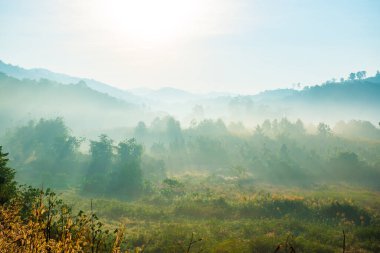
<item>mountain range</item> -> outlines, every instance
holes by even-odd
[[[255,95],[238,95],[230,93],[217,93],[201,94],[193,93],[170,87],[166,87],[156,90],[144,88],[123,90],[92,79],[75,77],[69,75],[57,73],[44,69],[28,69],[0,62],[0,101],[0,125],[5,126],[11,126],[10,122],[14,123],[28,119],[43,117],[63,116],[70,123],[87,128],[112,128],[132,125],[141,120],[149,121],[158,116],[167,115],[173,115],[184,124],[209,118],[220,118],[228,122],[236,122],[240,121],[248,125],[254,125],[268,119],[287,117],[295,120],[299,118],[308,122],[317,123],[322,121],[332,123],[341,120],[366,120],[374,123],[379,121],[380,97],[380,74],[370,78],[341,81],[308,87],[301,90],[289,89],[281,89],[265,91]]]
[[[75,77],[65,74],[53,72],[49,70],[41,68],[36,68],[28,69],[6,63],[0,60],[0,72],[20,80],[25,79],[35,80],[46,79],[54,81],[63,84],[75,84],[81,82],[85,82],[88,87],[99,92],[104,93],[116,98],[122,99],[130,103],[141,104],[148,102],[172,102],[195,99],[202,97],[212,97],[224,95],[231,95],[228,93],[211,93],[203,95],[193,93],[170,87],[164,87],[156,90],[147,88],[141,88],[126,90],[119,89],[111,85],[88,78]]]

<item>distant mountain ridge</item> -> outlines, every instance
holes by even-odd
[[[53,72],[49,70],[40,68],[27,69],[9,64],[7,64],[0,60],[0,72],[21,80],[26,79],[36,80],[45,79],[51,80],[59,83],[66,84],[74,84],[78,83],[82,81],[90,88],[100,92],[105,93],[116,98],[122,99],[127,101],[131,103],[139,103],[142,101],[136,96],[126,91],[122,90],[101,82],[92,79],[86,78],[74,77],[69,75]]]
[[[90,88],[100,92],[105,93],[116,98],[122,99],[130,103],[141,104],[145,104],[151,102],[178,102],[186,100],[193,100],[203,98],[213,98],[221,96],[232,96],[232,93],[213,92],[205,94],[198,94],[171,87],[163,87],[158,89],[140,88],[125,90],[119,89],[108,84],[88,78],[82,78],[54,72],[41,68],[36,68],[28,69],[10,64],[8,64],[0,60],[0,72],[12,77],[19,79],[19,80],[26,79],[36,80],[45,79],[51,80],[63,84],[75,84],[83,81]]]
[[[0,132],[8,128],[27,123],[30,120],[37,120],[40,118],[50,118],[63,117],[70,127],[79,131],[85,132],[102,129],[111,129],[117,127],[131,127],[137,124],[138,120],[151,120],[153,117],[150,112],[142,107],[94,90],[89,87],[82,82],[75,84],[63,84],[46,79],[41,79],[37,81],[29,79],[23,79],[21,80],[11,77],[0,72]]]
[[[368,120],[372,122],[379,122],[380,100],[380,72],[373,77],[342,81],[307,87],[301,90],[285,89],[267,90],[255,95],[240,95],[225,93],[218,93],[198,94],[170,87],[166,87],[156,90],[145,88],[133,89],[126,91],[118,89],[106,84],[90,79],[73,77],[68,75],[56,73],[43,69],[26,69],[8,64],[0,61],[0,72],[4,72],[8,76],[21,80],[26,79],[24,84],[30,84],[32,80],[50,80],[62,89],[59,84],[83,84],[85,81],[89,94],[93,90],[124,101],[130,105],[134,104],[158,115],[169,114],[188,123],[195,119],[199,121],[206,118],[221,118],[227,121],[240,122],[247,122],[254,125],[266,119],[270,119],[286,117],[293,119],[301,118],[311,122],[325,121],[330,122],[336,122],[340,120]],[[95,99],[91,103],[97,104]],[[9,94],[13,96],[18,94]]]
[[[301,90],[278,90],[270,91],[249,97],[254,101],[270,107],[282,108],[286,115],[291,115],[299,118],[303,115],[312,121],[312,119],[333,121],[357,119],[369,120],[377,123],[380,119],[379,110],[380,112],[380,73],[375,76],[364,79],[347,80],[340,82],[330,83],[308,87]]]

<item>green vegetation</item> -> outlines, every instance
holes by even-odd
[[[8,160],[7,156],[8,154],[2,152],[2,148],[0,145],[0,205],[5,203],[9,201],[14,194],[15,196],[16,188],[16,184],[14,180],[14,174],[15,174],[14,170],[8,167],[7,164]]]
[[[128,102],[91,89],[83,82],[77,82],[65,85],[48,79],[33,80],[27,79],[20,80],[8,76],[0,72],[0,131],[2,131],[19,126],[21,122],[25,124],[30,120],[49,117],[64,117],[67,122],[78,131],[82,132],[85,130],[96,128],[106,128],[117,125],[132,125],[138,121],[131,121],[131,118],[137,118],[137,115],[142,115],[141,119],[151,118],[149,117],[143,117],[142,109]]]
[[[140,121],[151,122],[156,116],[172,115],[181,120],[182,124],[188,125],[195,120],[199,122],[208,119],[214,119],[222,118],[226,123],[235,122],[235,130],[241,130],[240,121],[251,128],[267,119],[278,119],[285,116],[292,120],[301,119],[306,122],[317,122],[322,121],[332,124],[340,120],[357,119],[365,119],[373,123],[378,121],[378,110],[380,103],[378,96],[380,92],[380,75],[366,78],[361,71],[352,75],[356,78],[338,81],[334,80],[320,85],[305,87],[301,90],[283,89],[267,91],[254,95],[207,95],[195,94],[170,88],[162,89],[151,93],[148,97],[136,95],[87,79],[73,78],[51,75],[38,75],[34,72],[22,74],[25,70],[7,64],[2,69],[0,64],[0,69],[6,74],[0,73],[0,131],[16,127],[23,123],[41,118],[61,116],[76,133],[87,138],[94,139],[102,133],[111,134],[119,130],[118,137],[123,137],[125,127],[131,127]],[[360,131],[359,137],[380,139],[371,125],[367,125],[367,133]],[[338,131],[348,137],[353,135],[347,135],[342,128]],[[356,128],[351,128],[351,133]]]
[[[186,175],[175,179],[167,179],[155,188],[152,193],[130,202],[107,198],[100,198],[93,200],[93,209],[100,219],[111,226],[117,226],[121,223],[125,225],[127,238],[126,243],[129,248],[145,246],[145,252],[186,252],[191,237],[199,242],[193,244],[191,252],[197,252],[201,249],[206,252],[274,252],[277,246],[281,245],[281,252],[285,252],[286,241],[298,252],[342,252],[343,232],[345,230],[346,246],[347,252],[377,252],[380,248],[380,241],[376,236],[379,232],[379,209],[380,199],[379,193],[358,188],[340,187],[317,187],[306,190],[296,188],[259,185],[242,187],[235,181],[224,182],[219,178],[209,178]],[[62,196],[66,201],[83,210],[90,210],[90,201],[74,192],[65,192]]]
[[[90,89],[82,82],[64,85],[48,80],[18,80],[0,73],[0,91],[10,91],[11,96],[0,94],[0,129],[5,130],[0,137],[0,212],[0,249],[10,252],[133,252],[343,252],[380,252],[380,129],[371,122],[358,120],[340,121],[333,126],[318,120],[322,109],[330,108],[335,119],[334,112],[352,110],[349,114],[368,109],[371,114],[376,107],[379,76],[365,78],[365,72],[357,72],[347,81],[325,83],[321,86],[307,87],[301,91],[283,90],[262,93],[254,96],[223,97],[192,105],[191,119],[188,125],[171,116],[148,113],[142,118],[141,108]],[[292,108],[287,115],[293,118],[301,112],[316,116],[315,124],[306,124],[302,120],[276,119],[285,106]],[[215,117],[205,118],[208,110],[225,111],[232,115],[228,120]],[[20,101],[27,102],[34,114],[26,116],[27,112],[19,106]],[[49,118],[45,115],[62,115],[63,117]],[[31,185],[17,187],[15,180],[20,184]],[[261,124],[254,123],[252,114]],[[35,96],[29,96],[35,90]]]
[[[6,61],[18,60],[23,64],[51,65],[59,71],[72,70],[112,81],[114,86],[89,78],[77,77],[40,68],[27,69],[0,61],[0,253],[167,253],[209,253],[380,253],[380,71],[374,72],[380,62],[379,47],[380,27],[380,1],[276,1],[157,1],[0,1],[0,52]],[[325,75],[352,66],[361,66],[369,71],[358,69],[319,84],[310,84]],[[293,83],[295,77],[306,83]]]
[[[166,179],[150,193],[130,202],[107,198],[99,198],[92,201],[75,191],[64,191],[60,196],[66,200],[66,204],[59,199],[55,193],[31,188],[22,188],[13,194],[7,202],[0,205],[0,246],[7,252],[33,252],[33,248],[39,252],[121,252],[214,252],[291,252],[292,248],[296,252],[341,252],[343,245],[347,252],[376,252],[380,250],[379,229],[380,222],[379,217],[379,193],[357,188],[317,187],[303,191],[299,188],[279,187],[258,184],[242,186],[236,181],[210,177],[185,175],[176,179]]]
[[[121,251],[142,249],[146,252],[219,252],[276,252],[291,252],[291,248],[298,252],[341,252],[344,239],[347,252],[376,252],[380,250],[379,232],[380,143],[354,137],[347,138],[348,130],[341,137],[325,123],[320,123],[313,132],[305,127],[302,121],[291,122],[285,118],[280,120],[266,120],[252,132],[240,124],[238,133],[236,125],[229,127],[221,120],[204,120],[185,129],[172,117],[156,118],[149,126],[142,122],[127,131],[124,140],[116,141],[105,135],[100,135],[98,139],[89,141],[73,136],[61,118],[40,120],[7,132],[3,138],[4,146],[9,153],[11,166],[17,169],[16,177],[19,182],[41,187],[52,187],[59,193],[65,204],[49,191],[43,194],[45,201],[43,207],[56,217],[50,221],[45,217],[35,225],[45,231],[48,227],[55,242],[48,247],[61,247],[62,232],[58,226],[66,214],[60,211],[64,207],[71,211],[67,215],[73,223],[72,240],[67,245],[79,245],[86,252],[91,252],[91,236],[80,239],[74,235],[96,230],[105,252],[110,252],[117,241]],[[40,208],[41,191],[32,188],[16,191],[13,170],[8,167],[6,154],[1,153],[1,169],[6,176],[1,185],[2,203],[13,203],[11,213],[23,220]],[[369,123],[358,122],[355,132],[366,131]],[[118,233],[108,234],[121,226],[125,237],[118,239]],[[99,218],[99,230],[93,227],[93,211]],[[83,222],[87,224],[83,231],[76,222]],[[90,214],[83,218],[81,209]],[[40,239],[47,239],[44,231]],[[372,125],[374,133],[379,130]],[[4,209],[6,214],[11,209]]]
[[[375,190],[379,189],[380,143],[363,139],[348,139],[335,134],[328,125],[320,122],[315,133],[309,133],[300,120],[293,123],[286,119],[265,121],[252,132],[246,130],[236,134],[221,120],[205,120],[186,129],[182,129],[179,122],[170,117],[156,118],[149,127],[140,122],[137,127],[126,132],[124,140],[117,143],[107,135],[100,135],[99,140],[91,140],[88,145],[83,138],[73,137],[61,118],[46,120],[42,119],[37,122],[31,121],[28,125],[13,129],[4,136],[4,146],[11,155],[12,166],[18,168],[17,179],[21,182],[39,187],[43,185],[57,189],[80,188],[85,194],[132,199],[139,196],[170,175],[180,175],[187,172],[209,176],[219,177],[225,181],[236,180],[241,186],[254,185],[258,182],[283,186],[296,186],[305,188],[319,184],[348,184]],[[366,131],[368,123],[363,124]]]

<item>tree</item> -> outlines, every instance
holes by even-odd
[[[7,166],[7,162],[9,161],[8,157],[7,159],[8,153],[2,153],[2,146],[0,146],[0,203],[1,205],[9,201],[16,193],[16,182],[14,181],[15,171]]]
[[[296,124],[295,122],[294,127],[297,133],[301,135],[304,134],[305,134],[306,131],[303,123],[300,119],[297,119]]]
[[[25,126],[19,127],[8,133],[5,139],[5,145],[14,158],[15,166],[21,170],[19,176],[24,183],[30,184],[35,186],[43,184],[48,187],[66,187],[76,170],[75,165],[78,153],[77,150],[82,140],[71,135],[69,130],[62,118],[57,118],[53,119],[41,119],[37,122],[31,121]]]
[[[113,146],[112,148],[113,140],[108,137],[107,135],[103,134],[99,136],[99,141],[91,141],[90,145],[91,163],[90,165],[92,172],[98,172],[105,173],[106,169],[110,165],[112,158],[113,150],[112,152]]]
[[[319,123],[318,128],[317,126],[318,134],[322,136],[327,136],[331,135],[331,129],[327,124],[323,123]]]
[[[212,136],[223,135],[228,134],[228,130],[225,124],[222,119],[214,120],[210,119],[206,119],[198,123],[198,125],[193,128],[194,134],[199,135]]]
[[[135,129],[134,130],[134,134],[135,136],[140,142],[144,140],[144,136],[145,137],[147,133],[147,129],[146,125],[143,121],[139,121]]]
[[[269,135],[271,133],[272,127],[270,120],[266,119],[262,124],[261,126],[261,130],[267,135]]]
[[[167,137],[169,144],[169,146],[172,152],[181,150],[184,146],[184,140],[181,129],[180,122],[171,117],[169,117],[167,121],[166,130]]]
[[[366,77],[366,71],[360,71],[356,73],[357,78],[360,80]]]
[[[113,145],[112,147],[113,141],[106,135],[103,134],[99,136],[99,141],[90,141],[90,150],[91,158],[83,188],[85,192],[96,193],[104,193],[106,185],[105,178],[111,166],[113,155]]]
[[[133,139],[128,139],[124,141],[119,143],[117,147],[117,152],[116,163],[112,172],[110,176],[110,184],[107,190],[113,195],[120,194],[122,198],[128,199],[136,196],[141,193],[142,189],[143,182],[141,166],[141,158],[143,150],[142,145],[136,143],[136,141],[133,137]]]
[[[350,73],[349,77],[347,78],[350,80],[355,80],[356,78],[356,74],[354,73]]]

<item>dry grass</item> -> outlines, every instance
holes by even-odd
[[[72,215],[69,209],[63,205],[55,205],[51,195],[46,196],[42,192],[40,197],[35,199],[30,210],[25,215],[23,212],[23,203],[16,201],[5,206],[0,206],[0,253],[25,253],[86,252],[96,253],[101,252],[110,252],[114,253],[129,252],[142,252],[141,248],[126,251],[121,249],[124,241],[124,229],[118,229],[112,232],[102,229],[102,225],[94,214],[87,215],[81,212],[77,215]]]

